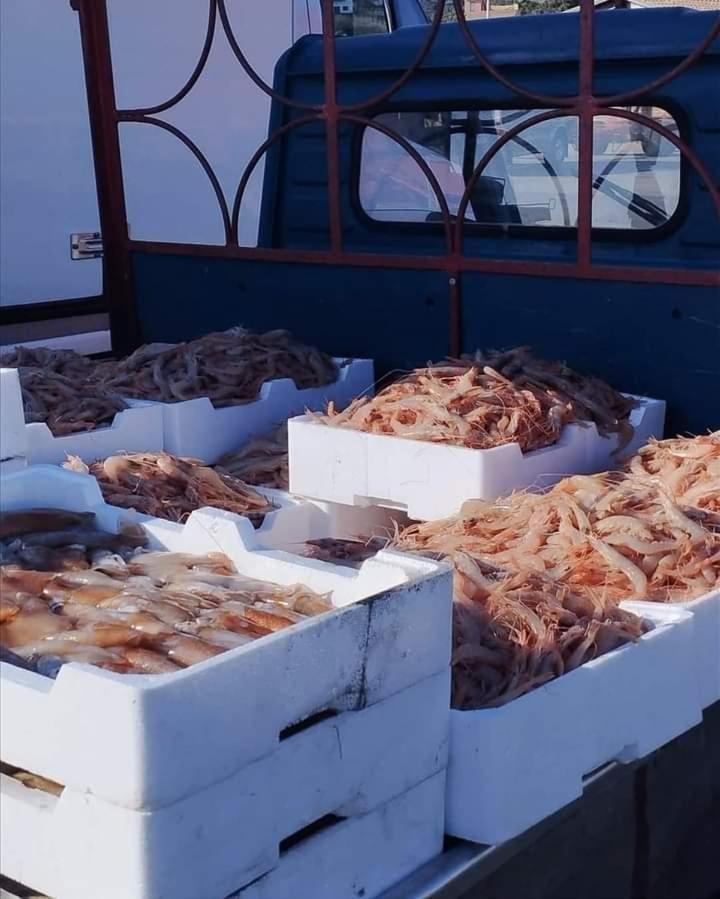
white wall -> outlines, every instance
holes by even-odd
[[[0,0],[0,305],[6,305],[98,295],[102,292],[102,276],[100,260],[74,261],[70,260],[70,233],[99,230],[97,202],[77,14],[70,7],[68,0]]]

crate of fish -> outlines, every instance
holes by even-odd
[[[155,518],[168,521],[167,527],[180,533],[184,522],[193,511],[206,507],[232,512],[246,518],[255,530],[257,541],[266,548],[280,548],[297,553],[307,541],[339,538],[367,538],[392,534],[398,524],[406,524],[406,516],[380,507],[348,507],[296,497],[283,490],[256,482],[279,483],[276,477],[265,478],[252,472],[244,460],[240,473],[253,478],[251,485],[231,473],[238,468],[229,460],[222,465],[209,466],[197,460],[179,457],[163,451],[113,455],[89,464],[74,456],[65,461],[64,468],[91,477],[97,487],[88,487],[87,502],[94,506],[102,502],[128,510],[133,519],[140,522]],[[263,473],[268,473],[267,459],[261,462]]]
[[[330,406],[324,414],[309,414],[289,421],[290,491],[314,498],[352,505],[380,505],[401,509],[414,519],[436,519],[455,513],[466,499],[496,497],[524,487],[545,488],[567,474],[592,472],[618,466],[621,454],[629,453],[663,431],[665,406],[663,401],[622,395],[598,379],[582,376],[558,364],[541,362],[523,350],[421,368],[380,391],[374,398],[359,398],[342,412]]]
[[[158,403],[163,411],[164,449],[177,455],[195,457],[214,463],[224,454],[306,409],[321,409],[329,400],[341,407],[372,389],[374,378],[373,361],[368,359],[333,358],[315,348],[299,343],[285,330],[257,334],[239,327],[176,345],[156,344],[142,347],[130,356],[101,369],[101,382],[106,389],[129,399],[131,404],[137,401]]]
[[[283,841],[278,863],[271,871],[223,899],[294,899],[311,896],[315,899],[355,899],[359,896],[377,896],[441,852],[443,841],[444,774],[439,773],[363,815],[327,815]],[[15,831],[9,838],[28,863],[25,875],[30,883],[57,878],[46,873],[58,848],[55,835],[35,829],[31,840],[26,829]],[[17,804],[29,791],[16,776],[2,777],[0,814]],[[131,895],[116,882],[117,863],[102,872],[96,897],[126,899]],[[87,877],[87,861],[83,860],[78,871],[68,881],[79,883],[82,890]],[[207,862],[194,854],[189,865],[202,866]],[[38,845],[39,837],[47,839],[44,854]],[[46,795],[36,801],[52,803],[54,797]],[[215,893],[197,893],[205,899],[214,899]],[[32,891],[26,889],[17,892],[24,897]],[[63,894],[53,894],[53,899],[63,899]]]
[[[116,896],[223,897],[277,866],[282,842],[325,815],[361,816],[445,768],[447,754],[450,630],[450,572],[442,564],[387,551],[355,570],[256,547],[248,535],[248,521],[226,512],[195,511],[181,529],[164,521],[131,522],[124,511],[104,504],[87,509],[87,477],[56,468],[40,466],[2,480],[4,578],[0,714],[3,764],[61,788],[57,803],[26,792],[4,806],[3,836],[31,820],[38,833],[69,835],[65,849],[48,854],[47,879],[33,884],[55,896],[98,896],[98,881],[89,877],[82,886],[66,878],[91,855],[105,871],[120,851],[125,861]],[[2,849],[4,873],[21,881],[36,864],[6,842]],[[182,863],[199,856],[214,861],[194,872]]]
[[[31,361],[25,356],[30,352],[37,365],[0,369],[0,383],[3,392],[0,413],[3,434],[19,432],[15,410],[19,408],[22,413],[22,434],[23,452],[14,455],[25,455],[30,463],[61,463],[71,453],[89,461],[119,451],[162,450],[163,424],[161,410],[147,403],[132,409],[129,403],[95,383],[84,378],[91,364],[82,357],[69,351],[44,351],[55,355],[67,353],[74,359],[63,369],[67,374],[42,366],[40,350],[26,350],[20,361]]]

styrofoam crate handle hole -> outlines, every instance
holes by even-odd
[[[337,815],[332,812],[321,817],[307,825],[280,841],[279,846],[279,851],[281,856],[306,841],[346,820],[346,818]]]
[[[312,714],[284,728],[279,735],[279,741],[283,741],[298,734],[303,732],[324,721],[337,716],[341,713],[335,709],[329,708]]]

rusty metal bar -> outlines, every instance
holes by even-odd
[[[148,241],[129,241],[129,247],[133,252],[241,259],[294,264],[307,264],[370,267],[391,269],[426,270],[449,272],[479,272],[583,279],[587,280],[587,274],[575,263],[550,263],[527,260],[491,259],[464,256],[434,255],[391,255],[343,251],[339,253],[328,250],[299,250],[253,247],[233,247]],[[717,270],[683,270],[672,268],[645,268],[625,266],[593,265],[591,278],[606,281],[625,281],[643,283],[682,284],[700,286],[719,286],[720,276]]]
[[[330,238],[331,251],[338,252],[342,251],[342,219],[340,189],[340,174],[339,123],[336,82],[335,36],[333,0],[321,0],[323,32],[323,59],[325,90],[325,99],[323,112],[326,123],[326,147],[328,182],[328,195]]]
[[[592,264],[592,214],[593,192],[593,160],[594,156],[593,133],[594,98],[593,93],[594,58],[593,34],[594,14],[594,0],[581,0],[580,5],[579,89],[579,96],[577,109],[578,119],[578,204],[577,227],[577,263],[583,271],[589,271]]]
[[[120,149],[116,117],[116,104],[106,3],[95,0],[75,0],[74,8],[78,11],[83,54],[100,221],[104,249],[103,260],[103,289],[108,305],[113,349],[119,353],[129,352],[137,346],[140,334],[134,297],[128,248],[128,233]]]

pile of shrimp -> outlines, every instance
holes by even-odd
[[[464,356],[463,360],[492,368],[519,387],[527,386],[543,390],[570,407],[572,421],[594,421],[599,432],[605,436],[615,433],[620,433],[620,450],[632,439],[634,430],[628,419],[631,411],[637,405],[636,400],[619,392],[600,378],[590,375],[580,374],[561,362],[544,360],[534,356],[530,347],[519,347],[506,351],[478,351],[472,356]]]
[[[111,365],[103,364],[97,371],[105,387],[124,396],[170,403],[207,396],[216,408],[247,403],[257,400],[261,386],[267,381],[284,378],[292,379],[299,389],[323,386],[334,382],[338,375],[337,365],[333,359],[317,349],[294,340],[288,331],[278,330],[257,334],[238,326],[225,331],[212,333],[191,341],[170,346],[150,345],[141,347],[128,357]]]
[[[177,671],[333,608],[330,600],[302,585],[284,586],[252,580],[237,573],[230,559],[222,553],[195,554],[145,551],[146,539],[143,528],[129,523],[115,535],[98,529],[92,512],[77,513],[53,509],[33,509],[0,514],[0,546],[3,555],[0,570],[0,643],[2,659],[53,677],[64,662],[79,661],[122,673],[162,674]]]
[[[720,524],[720,430],[710,434],[693,437],[678,437],[662,441],[652,440],[637,453],[628,463],[628,470],[638,478],[651,480],[661,484],[673,497],[678,504],[684,507],[695,507],[718,515],[718,524]]]
[[[264,437],[251,441],[238,450],[227,454],[220,458],[214,467],[250,484],[285,490],[289,488],[288,435],[286,422],[280,428]]]
[[[583,595],[598,595],[604,600],[617,601],[634,598],[663,602],[688,601],[720,587],[720,528],[716,527],[716,517],[700,509],[682,508],[660,484],[629,474],[605,474],[567,477],[544,494],[517,493],[492,501],[469,501],[453,518],[412,525],[399,535],[396,541],[398,548],[434,551],[449,556],[461,551],[478,560],[518,572],[529,571],[541,573]]]
[[[92,373],[96,364],[91,359],[72,350],[43,347],[28,347],[20,345],[10,351],[0,355],[0,367],[7,368],[38,368],[42,370],[77,380],[86,380]]]
[[[127,408],[127,404],[118,396],[87,379],[59,374],[48,369],[23,367],[18,370],[22,392],[25,419],[26,423],[45,422],[54,436],[62,436],[110,425],[117,413]]]
[[[378,392],[374,398],[360,397],[339,413],[331,402],[325,415],[309,413],[313,419],[323,424],[423,441],[452,444],[477,449],[486,449],[516,442],[524,453],[551,445],[557,441],[565,425],[572,422],[594,421],[602,433],[618,432],[620,450],[632,438],[633,430],[628,418],[635,401],[622,396],[602,381],[578,375],[558,363],[549,363],[534,359],[525,348],[491,356],[499,368],[489,365],[479,353],[476,360],[456,360],[415,370]]]
[[[68,469],[92,475],[97,479],[106,503],[182,524],[192,511],[207,506],[239,514],[249,518],[257,526],[275,507],[267,498],[237,478],[223,471],[217,471],[194,459],[176,457],[165,452],[115,455],[88,465],[76,456],[70,456],[65,464]]]
[[[581,595],[538,572],[528,571],[509,573],[459,552],[455,554],[455,599],[453,607],[452,705],[456,710],[493,708],[507,703],[603,654],[641,637],[649,628],[643,619],[595,596]]]

